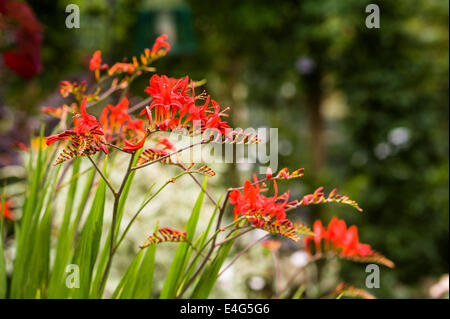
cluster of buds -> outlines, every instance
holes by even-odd
[[[151,245],[152,244],[156,244],[164,242],[182,242],[187,240],[186,233],[181,231],[165,227],[166,228],[161,228],[159,229],[150,236],[148,237],[146,242],[141,246],[139,247],[144,248],[145,248]]]

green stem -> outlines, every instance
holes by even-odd
[[[92,158],[91,157],[90,155],[87,155],[88,158],[91,162],[99,174],[103,179],[108,186],[112,192],[114,196],[116,196],[116,192],[110,181],[108,179],[103,173]]]
[[[116,251],[128,232],[134,222],[138,216],[149,202],[161,192],[168,184],[172,183],[177,179],[186,174],[186,172],[184,172],[171,179],[166,182],[149,198],[144,202],[130,221],[121,236],[119,240],[114,248],[114,252]]]
[[[129,163],[128,168],[124,177],[121,185],[117,193],[113,189],[114,198],[114,202],[112,218],[112,223],[110,233],[110,246],[108,260],[103,274],[101,283],[99,289],[99,295],[103,291],[106,281],[107,276],[108,276],[115,250],[114,251],[115,243],[115,236],[118,210],[121,196],[123,191],[131,172],[131,168],[135,157],[135,153],[132,153]]]

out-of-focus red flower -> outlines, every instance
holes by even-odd
[[[144,50],[144,54],[141,54],[140,58],[141,62],[144,65],[148,65],[154,60],[160,57],[164,56],[169,52],[170,48],[170,44],[166,41],[169,37],[165,34],[163,34],[157,38],[151,50],[147,48],[147,49]]]
[[[75,113],[76,108],[76,104],[74,102],[73,104],[69,106],[65,104],[59,107],[50,107],[48,106],[40,108],[42,112],[56,118],[63,119],[65,122],[66,117],[68,113]]]
[[[61,140],[70,140],[72,144],[68,146],[68,150],[63,151],[55,164],[58,164],[73,157],[93,154],[100,150],[107,154],[108,150],[105,144],[104,134],[99,125],[95,116],[88,114],[86,110],[86,105],[87,101],[85,97],[80,106],[80,113],[74,117],[74,130],[67,130],[63,132],[46,138],[46,144],[50,145],[55,142]]]
[[[125,123],[131,121],[131,117],[128,112],[129,103],[128,99],[125,97],[115,106],[108,104],[103,110],[100,116],[100,123],[105,134],[106,140],[110,141],[114,134],[122,133],[122,129],[125,125]]]
[[[128,63],[118,62],[120,63],[115,63],[108,71],[108,75],[114,75],[120,73],[124,73],[133,74],[135,70],[135,65]]]
[[[169,37],[165,34],[160,35],[162,36],[157,37],[153,46],[150,54],[152,58],[163,56],[167,54],[167,53],[170,49],[170,44],[166,41]]]
[[[313,227],[314,236],[306,236],[304,239],[304,247],[308,254],[311,256],[319,254],[326,254],[331,252],[345,258],[363,258],[374,257],[374,261],[379,262],[392,268],[393,263],[378,253],[373,250],[369,244],[359,243],[358,232],[357,227],[353,225],[347,228],[345,221],[341,220],[334,216],[329,223],[327,229],[324,228],[320,220],[316,220]],[[311,242],[314,242],[314,253],[311,251]]]
[[[281,241],[277,240],[266,240],[261,243],[261,245],[265,248],[266,248],[272,252],[274,252],[278,251],[281,246]]]
[[[145,135],[146,130],[145,125],[145,121],[141,119],[135,119],[134,121],[128,112],[129,102],[125,96],[116,106],[111,105],[107,105],[103,110],[100,117],[100,122],[102,129],[105,134],[105,139],[109,142],[115,141],[118,144],[126,139],[139,140]],[[131,144],[128,140],[127,142]]]
[[[144,146],[146,138],[148,134],[146,133],[144,137],[138,142],[135,144],[133,144],[129,142],[126,140],[124,140],[124,143],[127,145],[121,149],[124,151],[129,152],[134,152],[138,150]]]
[[[102,51],[99,50],[95,51],[92,57],[89,62],[89,67],[90,71],[95,71],[95,78],[98,80],[100,76],[100,70],[107,68],[109,66],[106,64],[102,64],[101,53],[101,52]]]
[[[169,139],[164,136],[160,134],[155,138],[159,141],[158,142],[156,145],[156,146],[161,145],[163,146],[163,150],[170,150],[175,151],[176,149],[174,145]]]
[[[40,54],[42,41],[42,28],[29,5],[21,1],[9,0],[2,0],[0,3],[0,14],[6,23],[0,25],[5,27],[5,32],[13,32],[16,48],[10,50],[4,51],[2,55],[5,65],[20,76],[28,80],[32,78],[42,70],[41,58]]]
[[[75,99],[79,102],[86,98],[88,102],[94,100],[98,98],[99,89],[95,92],[92,94],[86,94],[87,85],[85,81],[77,82],[61,81],[59,85],[60,90],[59,91],[60,95],[65,98],[72,94]]]
[[[7,199],[2,203],[2,198],[0,197],[0,213],[2,213],[4,218],[7,219],[14,220],[15,218],[14,214],[11,209],[11,206],[12,204],[10,199]]]

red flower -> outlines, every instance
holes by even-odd
[[[162,135],[158,135],[157,138],[159,141],[156,145],[156,146],[160,145],[164,145],[163,150],[170,150],[175,151],[176,149],[173,143],[168,139],[164,136]]]
[[[0,203],[4,204],[0,206],[0,213],[2,213],[4,218],[7,219],[14,220],[15,218],[14,214],[11,210],[11,203],[10,199],[7,199],[2,203],[2,199],[0,198]]]
[[[121,62],[122,63],[115,63],[108,71],[108,75],[112,75],[120,73],[126,73],[130,74],[134,73],[135,69],[135,67],[133,64],[129,63],[125,63]]]
[[[279,220],[286,220],[286,215],[285,208],[289,207],[292,203],[288,203],[289,191],[279,196],[276,182],[274,181],[275,194],[271,198],[260,194],[268,190],[263,188],[265,185],[260,186],[255,175],[254,178],[255,182],[253,184],[248,180],[244,181],[243,193],[238,189],[234,189],[229,196],[230,202],[231,204],[235,205],[234,210],[234,219],[238,219],[239,215],[244,216],[251,216],[255,214],[258,214],[265,217],[267,216]]]
[[[125,151],[130,152],[134,152],[138,150],[144,146],[146,138],[148,134],[146,133],[145,135],[140,141],[135,144],[133,144],[129,142],[126,140],[124,140],[124,142],[126,145],[126,147],[123,147],[122,150]]]
[[[380,254],[371,249],[371,245],[360,243],[358,236],[358,229],[354,225],[347,228],[345,221],[333,217],[326,230],[322,225],[321,220],[316,220],[313,228],[314,232],[314,236],[306,236],[304,239],[304,247],[310,256],[323,253],[325,254],[331,252],[345,258],[352,258],[352,259],[364,261],[362,258],[372,258],[371,261],[382,263],[389,267],[393,267],[393,263]],[[311,242],[314,241],[315,250],[313,255],[311,249]]]
[[[277,240],[270,240],[270,239],[262,242],[261,244],[263,247],[268,249],[269,251],[274,252],[278,251],[281,246],[281,241]]]
[[[98,81],[100,74],[100,70],[108,67],[107,64],[100,64],[102,63],[101,56],[101,52],[102,51],[98,50],[96,51],[95,51],[91,59],[90,58],[89,67],[90,71],[95,71],[95,76]]]
[[[169,38],[166,34],[162,34],[161,36],[157,37],[153,46],[150,54],[152,58],[158,57],[166,55],[169,50],[170,50],[170,46],[168,42],[165,41]]]
[[[95,51],[91,59],[90,60],[89,65],[89,69],[92,71],[96,70],[101,68],[101,61],[102,63],[101,56],[101,52],[102,51],[99,50]]]
[[[125,123],[131,121],[131,117],[128,112],[129,100],[125,97],[115,106],[108,104],[103,110],[100,117],[100,122],[103,130],[106,136],[105,136],[108,141],[111,140],[112,136],[115,134],[121,133]]]
[[[59,140],[70,140],[72,144],[68,146],[68,150],[63,151],[55,164],[58,164],[64,161],[72,158],[76,156],[92,155],[101,149],[104,153],[108,154],[108,149],[104,144],[106,143],[103,132],[100,128],[95,116],[88,114],[86,110],[86,98],[84,98],[80,106],[80,114],[77,114],[74,118],[74,130],[67,130],[63,132],[46,138],[46,144],[49,145]]]

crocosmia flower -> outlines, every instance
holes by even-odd
[[[275,217],[278,220],[284,220],[286,216],[285,208],[293,204],[288,202],[289,196],[289,191],[278,196],[278,190],[276,182],[274,180],[274,186],[275,192],[274,196],[267,197],[261,193],[267,192],[265,185],[260,185],[255,176],[254,177],[254,183],[248,180],[245,180],[243,190],[235,189],[229,194],[230,203],[234,205],[234,219],[237,219],[241,215],[251,216],[253,214],[257,213],[263,216]]]
[[[166,41],[169,37],[165,34],[160,35],[162,36],[157,37],[153,46],[150,54],[152,58],[166,55],[169,50],[170,50],[170,46],[168,42]]]
[[[90,58],[89,67],[90,71],[95,71],[95,76],[97,80],[99,79],[100,75],[100,70],[104,69],[108,67],[107,64],[102,64],[101,53],[101,52],[102,51],[98,50],[96,51],[95,51],[91,59]]]
[[[373,250],[369,244],[359,243],[358,230],[354,225],[347,228],[345,221],[341,220],[334,216],[329,223],[327,228],[324,228],[320,220],[316,220],[313,227],[314,236],[306,236],[304,239],[304,245],[305,249],[310,256],[320,256],[329,254],[333,255],[337,255],[343,258],[349,258],[358,261],[377,262],[385,265],[389,267],[393,267],[393,263],[385,257]]]

